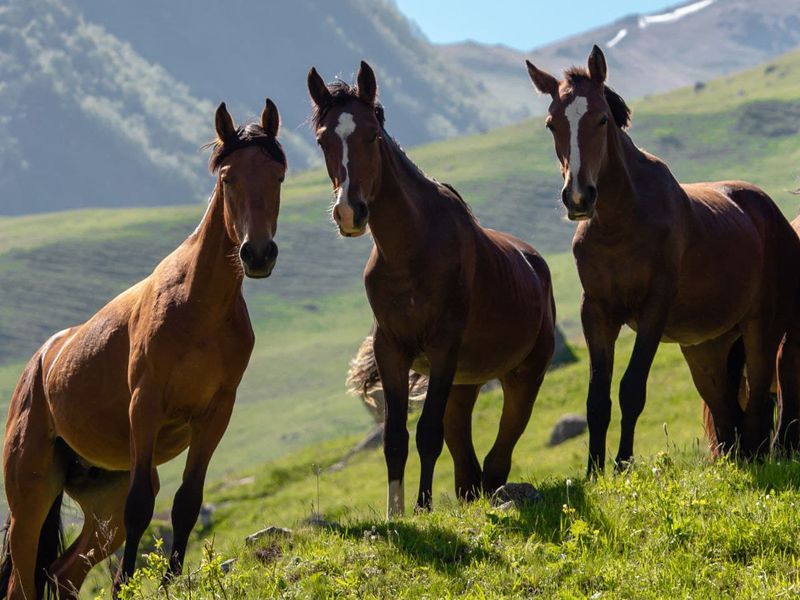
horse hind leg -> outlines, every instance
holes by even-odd
[[[78,537],[51,567],[51,576],[58,586],[60,599],[77,599],[82,585],[90,570],[109,556],[121,546],[125,539],[124,518],[125,503],[130,477],[129,472],[110,472],[91,469],[87,477],[79,482],[68,482],[66,491],[79,505],[84,515],[84,525]]]
[[[480,387],[476,385],[453,385],[445,408],[444,427],[445,440],[454,462],[455,478],[455,492],[457,497],[464,500],[473,500],[479,495],[481,488],[481,467],[475,452],[472,439],[472,413]]]
[[[555,345],[553,328],[543,328],[539,333],[537,344],[532,352],[521,365],[500,379],[504,396],[503,407],[497,436],[494,444],[484,460],[483,490],[486,495],[493,495],[498,488],[506,483],[510,471],[513,451],[528,423],[537,396],[553,354]]]
[[[778,443],[785,451],[796,452],[800,450],[800,335],[795,331],[790,331],[783,342],[778,359],[778,370],[780,406],[780,425],[778,437]]]
[[[712,455],[726,454],[735,448],[743,414],[739,402],[740,388],[743,384],[744,352],[743,342],[736,333],[732,332],[719,338],[693,346],[680,346],[689,368],[694,384],[705,404],[705,427]]]
[[[769,453],[774,424],[774,401],[770,392],[775,374],[776,359],[783,332],[767,326],[760,320],[753,320],[742,326],[742,331],[745,353],[747,379],[749,390],[742,427],[742,450],[746,458],[762,456]]]
[[[9,525],[3,551],[2,582],[4,586],[0,594],[12,600],[30,600],[42,598],[50,584],[46,570],[59,554],[61,538],[61,523],[60,514],[65,468],[52,435],[52,425],[41,382],[41,372],[38,355],[29,364],[13,396],[8,416],[7,435],[4,443],[3,472],[9,511]]]

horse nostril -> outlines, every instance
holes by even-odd
[[[568,187],[564,187],[562,190],[561,195],[562,202],[567,208],[569,205],[571,195],[571,191]]]
[[[254,257],[252,245],[248,240],[241,245],[239,254],[241,259],[243,263],[247,264],[251,263]]]
[[[334,206],[333,211],[333,217],[334,219],[337,223],[341,221],[341,217],[339,212],[339,208],[338,204]]]
[[[274,263],[277,258],[278,254],[278,249],[277,245],[274,241],[270,241],[267,247],[265,256],[267,263]]]
[[[594,186],[588,186],[586,194],[586,202],[589,206],[596,202],[598,194],[597,188]]]
[[[367,220],[369,216],[369,210],[367,204],[362,202],[358,202],[353,206],[354,214],[354,223],[355,227],[359,229],[363,227]]]

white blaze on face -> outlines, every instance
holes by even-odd
[[[569,168],[572,185],[572,194],[578,194],[578,176],[580,172],[581,165],[581,161],[579,145],[579,127],[581,118],[587,113],[587,101],[586,97],[576,96],[565,109],[565,115],[569,123],[570,135],[570,143]]]
[[[342,112],[339,117],[335,132],[341,139],[342,147],[342,163],[345,173],[344,179],[341,181],[337,195],[337,205],[346,204],[350,176],[348,150],[347,138],[355,131],[356,125],[352,114],[347,112]]]
[[[387,504],[387,518],[391,518],[395,516],[400,516],[404,515],[404,485],[402,480],[389,481],[388,489]]]

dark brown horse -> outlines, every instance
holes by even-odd
[[[243,273],[251,277],[268,277],[278,256],[275,241],[280,189],[287,163],[278,141],[279,117],[275,105],[268,99],[259,124],[236,128],[223,103],[216,112],[217,137],[209,167],[220,174],[207,210],[195,232],[159,264],[151,275],[114,299],[85,323],[55,334],[37,351],[25,369],[11,401],[5,435],[3,468],[11,519],[5,546],[1,595],[15,600],[41,598],[49,582],[55,582],[60,597],[76,597],[89,570],[125,542],[124,558],[114,587],[133,574],[140,538],[151,520],[158,483],[157,467],[189,448],[183,481],[174,499],[172,514],[174,537],[166,579],[181,572],[188,538],[199,514],[208,463],[228,424],[238,387],[255,342],[242,292]],[[85,517],[83,529],[73,544],[59,557],[57,547],[61,503],[64,491],[80,505]]]
[[[469,208],[453,188],[428,178],[412,163],[384,128],[384,113],[377,101],[377,83],[372,69],[362,61],[356,88],[340,82],[327,86],[314,68],[308,74],[308,87],[315,107],[314,126],[337,197],[332,214],[343,236],[363,235],[368,223],[375,243],[365,271],[365,287],[376,321],[374,349],[387,403],[384,448],[388,470],[388,515],[404,513],[404,471],[408,453],[407,424],[409,369],[429,375],[428,391],[415,436],[422,465],[417,507],[430,508],[434,467],[445,439],[455,462],[457,495],[470,499],[482,489],[489,494],[506,481],[510,468],[513,448],[526,427],[537,394],[554,350],[554,307],[550,276],[546,263],[533,248],[512,236],[480,227]],[[482,472],[471,440],[471,414],[481,384],[497,377],[503,382],[504,404],[497,440],[485,460]]]
[[[632,459],[635,424],[645,404],[647,376],[660,341],[679,342],[696,386],[713,415],[718,440],[728,451],[740,436],[742,453],[751,457],[769,450],[774,408],[769,394],[778,346],[789,325],[797,291],[800,245],[791,227],[767,194],[749,182],[733,181],[680,185],[661,160],[637,148],[625,131],[631,114],[623,99],[605,85],[607,68],[603,53],[595,45],[586,69],[570,68],[562,81],[528,63],[528,70],[536,89],[553,97],[545,124],[552,132],[564,180],[562,198],[571,220],[580,221],[573,240],[573,251],[584,292],[581,313],[591,364],[587,409],[590,432],[589,473],[604,466],[606,434],[611,412],[610,388],[615,342],[624,323],[637,331],[632,357],[620,385],[621,437],[616,462],[618,468]],[[740,338],[749,388],[747,409],[741,410],[737,401],[739,381],[727,368]]]

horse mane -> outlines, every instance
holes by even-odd
[[[338,79],[333,82],[327,84],[327,88],[330,94],[330,100],[323,105],[313,105],[311,119],[315,129],[318,128],[321,122],[332,108],[341,106],[354,99],[366,104],[359,96],[358,86],[349,84],[342,80]],[[385,114],[382,104],[377,103],[372,107],[382,129],[385,122]]]
[[[631,110],[621,96],[608,86],[604,84],[604,95],[610,109],[615,122],[620,129],[625,129],[631,125]],[[564,72],[565,80],[573,87],[582,83],[592,81],[586,68],[574,66]]]
[[[385,140],[404,165],[421,176],[439,186],[443,186],[450,191],[473,219],[475,218],[471,208],[452,185],[440,182],[430,177],[417,165],[413,162],[400,145],[385,129],[385,112],[381,102],[376,102],[373,109]],[[332,108],[342,106],[354,100],[367,104],[358,96],[358,86],[349,84],[342,80],[338,79],[326,85],[331,96],[330,100],[323,105],[314,105],[311,116],[313,126],[316,130]]]
[[[209,169],[211,173],[216,172],[227,157],[237,150],[251,146],[258,146],[275,160],[286,167],[287,163],[286,156],[280,143],[277,138],[266,133],[259,123],[251,122],[238,127],[234,137],[224,140],[217,139],[204,146],[204,148],[211,147],[212,151],[209,161]]]

